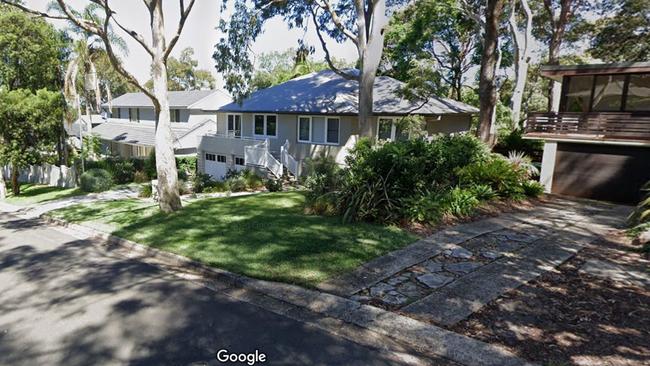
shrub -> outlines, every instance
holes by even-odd
[[[544,192],[545,191],[545,187],[540,183],[536,181],[530,180],[526,180],[528,181],[524,181],[522,185],[524,192],[525,195],[531,197],[537,197],[541,196]]]
[[[143,170],[147,175],[150,179],[156,179],[157,177],[156,161],[155,152],[153,149],[151,152],[143,162]]]
[[[283,190],[282,181],[278,179],[268,179],[264,181],[264,185],[268,192],[279,192]]]
[[[493,149],[494,151],[505,155],[511,151],[520,151],[529,156],[534,157],[534,161],[540,161],[544,143],[540,140],[523,139],[523,129],[516,129],[500,136],[499,136],[497,145]]]
[[[494,199],[497,195],[494,191],[490,185],[484,184],[476,184],[469,187],[469,188],[473,193],[475,197],[481,201],[485,201],[489,200]]]
[[[305,185],[309,191],[309,198],[313,199],[330,192],[337,190],[340,180],[340,168],[333,158],[322,154],[320,157],[306,160],[306,172]]]
[[[457,186],[452,188],[437,192],[425,192],[407,198],[402,201],[402,211],[403,217],[410,221],[431,223],[434,224],[440,221],[444,217],[450,216],[457,217],[465,217],[471,215],[481,202],[476,196],[472,189],[466,189]]]
[[[465,217],[471,215],[480,203],[479,199],[475,195],[471,189],[466,189],[459,187],[455,187],[448,191],[443,195],[440,206],[440,209],[443,214],[449,214],[458,217]]]
[[[209,174],[202,173],[198,171],[192,178],[192,188],[195,193],[200,193],[205,191],[216,183]]]
[[[241,177],[245,180],[246,184],[246,185],[249,190],[257,190],[264,186],[266,184],[265,183],[262,178],[253,171],[248,169],[242,170]]]
[[[210,186],[205,188],[203,192],[206,193],[217,193],[224,192],[228,191],[229,188],[227,183],[223,181],[213,181],[211,185]]]
[[[306,213],[311,214],[321,215],[325,215],[329,216],[338,214],[338,205],[336,201],[336,196],[331,193],[327,194],[324,194],[312,200],[306,208]]]
[[[144,198],[150,198],[152,195],[152,185],[150,184],[146,184],[141,187],[141,189],[139,193],[139,197]]]
[[[150,181],[149,177],[147,175],[144,171],[136,171],[134,174],[134,176],[133,181],[136,183],[144,183]]]
[[[482,184],[489,185],[499,197],[508,198],[520,198],[524,193],[523,182],[527,180],[526,172],[510,163],[502,156],[494,153],[489,159],[482,161],[478,161],[458,169],[458,174],[460,183],[465,186],[470,186]]]
[[[133,162],[129,160],[118,158],[113,162],[112,167],[110,171],[116,184],[124,184],[128,183],[133,182],[134,178],[135,170]]]
[[[228,179],[225,180],[229,190],[233,192],[240,192],[245,191],[247,187],[246,182],[246,181],[243,177],[239,176],[237,177],[232,177]]]
[[[513,165],[517,168],[525,172],[527,178],[531,178],[539,175],[540,172],[537,166],[532,162],[531,158],[525,155],[525,153],[516,151],[510,151],[508,154],[507,160]]]
[[[183,157],[176,157],[176,164],[178,172],[179,179],[185,180],[189,178],[194,176],[197,172],[197,156],[185,156]]]
[[[110,189],[113,183],[113,179],[110,173],[103,169],[90,169],[81,175],[80,180],[80,187],[83,191],[88,192],[101,192]]]

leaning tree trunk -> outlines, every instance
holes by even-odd
[[[504,0],[488,0],[486,10],[484,40],[483,50],[480,74],[479,89],[480,104],[479,123],[477,134],[480,139],[491,146],[496,142],[496,134],[493,126],[493,122],[495,118],[497,99],[496,73],[500,57],[498,47],[498,36],[499,20],[503,10]]]
[[[372,6],[368,9],[364,8],[365,1],[356,0],[355,4],[357,15],[357,24],[359,59],[361,63],[361,68],[359,78],[359,92],[358,96],[359,108],[359,131],[361,136],[374,137],[373,120],[373,93],[376,74],[382,55],[384,40],[384,29],[388,23],[388,19],[386,15],[386,9],[385,0],[378,0],[375,2],[371,2]],[[371,23],[366,24],[367,15],[369,11]]]
[[[158,102],[156,109],[155,150],[158,185],[158,193],[160,209],[164,212],[172,212],[182,208],[178,187],[178,178],[173,145],[174,140],[171,128],[167,84],[167,71],[164,57],[165,49],[164,22],[162,5],[161,1],[155,1],[154,5],[150,8],[152,12],[152,46],[153,51],[152,64],[153,92]]]

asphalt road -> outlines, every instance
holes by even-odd
[[[113,255],[85,241],[69,236],[58,230],[0,212],[0,365],[105,365],[116,364],[157,365],[220,364],[215,357],[218,350],[225,349],[235,353],[263,352],[267,361],[256,365],[383,365],[404,364],[391,350],[379,350],[360,345],[322,330],[216,293],[142,263]]]

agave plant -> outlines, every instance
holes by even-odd
[[[532,161],[530,157],[526,156],[524,152],[514,151],[510,151],[507,159],[511,164],[525,172],[529,178],[534,176],[539,175],[539,170]]]

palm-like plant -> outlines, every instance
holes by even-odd
[[[525,172],[526,172],[528,178],[535,177],[533,176],[539,175],[539,169],[535,166],[530,157],[526,156],[524,152],[514,151],[510,151],[507,159],[511,164]]]
[[[650,181],[643,186],[641,190],[646,193],[644,197],[638,204],[636,208],[628,218],[630,225],[637,227],[645,224],[650,223]]]

